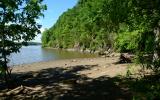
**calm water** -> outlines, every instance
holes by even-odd
[[[9,56],[10,60],[11,60],[9,65],[13,65],[26,64],[31,63],[44,61],[55,60],[64,59],[79,58],[87,58],[94,57],[97,55],[87,54],[76,52],[72,52],[59,50],[55,50],[51,49],[41,48],[41,46],[29,46],[27,47],[22,47],[22,50],[21,48],[20,53],[17,53],[11,54],[10,58]]]

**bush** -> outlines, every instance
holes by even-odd
[[[134,32],[125,31],[127,32],[122,32],[118,34],[114,45],[116,50],[118,50],[120,52],[130,52],[135,53],[136,50],[138,46],[138,42],[137,42],[139,35],[138,31],[132,31]]]

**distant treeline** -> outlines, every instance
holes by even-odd
[[[42,43],[36,42],[27,42],[26,46],[27,45],[42,45]]]

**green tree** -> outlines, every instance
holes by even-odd
[[[18,52],[20,48],[24,45],[29,41],[33,39],[36,35],[36,34],[40,33],[40,29],[41,25],[40,25],[35,21],[39,18],[44,15],[41,13],[46,9],[46,5],[42,5],[42,0],[0,0],[0,68],[1,72],[6,73],[4,74],[9,73],[7,64],[9,61],[9,59],[7,58],[10,54],[14,52]]]
[[[73,48],[78,46],[82,49],[99,50],[115,46],[116,50],[123,52],[131,52],[137,54],[139,59],[140,63],[144,63],[150,68],[156,71],[160,70],[160,8],[159,3],[160,5],[160,0],[156,0],[152,1],[148,0],[79,0],[77,4],[71,9],[70,9],[61,15],[55,25],[49,29],[51,37],[47,42],[43,42],[43,44],[51,44],[50,46],[54,47],[67,48]],[[146,60],[147,57],[151,60]]]
[[[138,28],[139,31],[141,35],[140,42],[142,44],[144,44],[143,49],[142,46],[142,45],[139,46],[139,48],[142,48],[142,49],[138,50],[144,55],[149,54],[151,54],[150,60],[147,65],[147,67],[152,69],[157,72],[158,71],[160,71],[160,8],[158,4],[160,3],[160,1],[158,0],[151,1],[147,0],[140,0],[136,1],[132,1],[133,7],[131,13],[132,11],[132,17],[130,14],[129,19],[130,21],[131,19],[132,26],[135,25],[131,28]]]
[[[145,63],[146,66],[147,64],[147,68],[150,68],[157,72],[158,71],[160,70],[160,6],[158,5],[160,2],[159,0],[149,1],[151,0],[111,0],[109,9],[110,9],[109,15],[115,19],[111,19],[111,20],[114,24],[118,26],[118,29],[116,30],[119,30],[119,26],[123,23],[125,23],[127,24],[129,28],[129,32],[132,32],[137,31],[139,36],[137,42],[138,46],[137,47],[137,53],[141,63]],[[145,59],[149,58],[149,60],[147,60]]]
[[[112,38],[107,38],[110,37],[111,37],[111,35],[107,29],[107,28],[110,29],[110,25],[108,19],[107,21],[107,16],[108,16],[105,11],[104,13],[105,8],[104,7],[106,4],[105,0],[97,0],[99,1],[91,0],[79,0],[79,2],[71,9],[70,9],[62,14],[59,18],[55,25],[49,29],[51,33],[50,35],[55,38],[50,38],[48,42],[47,43],[42,41],[43,45],[50,43],[53,45],[49,45],[53,47],[70,48],[79,47],[82,49],[90,49],[94,51],[96,49],[104,48],[109,45],[111,45],[110,41],[111,43]],[[46,37],[47,39],[47,37],[44,33],[44,38]]]

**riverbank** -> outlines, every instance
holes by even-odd
[[[132,64],[119,64],[115,63],[119,60],[119,57],[109,57],[105,58],[100,57],[96,58],[79,58],[75,59],[57,60],[50,61],[44,62],[33,63],[31,64],[20,65],[13,67],[12,71],[12,75],[14,76],[16,80],[16,84],[18,83],[19,84],[13,87],[15,88],[8,91],[6,88],[1,87],[5,84],[0,82],[0,89],[1,88],[2,88],[0,92],[0,99],[10,99],[10,100],[14,99],[18,100],[23,99],[41,99],[46,100],[50,99],[57,100],[95,100],[99,99],[104,100],[131,100],[133,96],[132,91],[128,90],[128,84],[123,82],[127,79],[120,76],[125,76],[128,70],[128,67]]]
[[[87,49],[84,50],[79,48],[69,48],[65,49],[61,48],[63,49],[58,48],[48,47],[43,47],[43,48],[56,50],[60,50],[72,52],[77,52],[84,53],[97,54],[98,55],[100,53],[106,53],[111,52],[110,48],[108,51],[102,50],[96,50],[94,51]]]
[[[84,74],[88,76],[89,77],[95,78],[98,77],[105,75],[107,75],[113,77],[117,75],[124,75],[126,73],[128,64],[113,64],[117,62],[119,58],[117,57],[110,57],[106,58],[98,57],[96,58],[84,58],[70,59],[62,60],[58,60],[43,62],[34,63],[30,64],[18,65],[14,67],[13,68],[12,72],[15,73],[31,72],[35,72],[41,70],[51,68],[67,68],[75,66],[95,66],[88,70],[80,71],[80,74]]]

